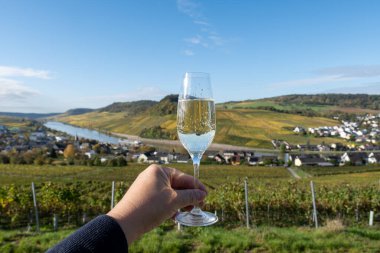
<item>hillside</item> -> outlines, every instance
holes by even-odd
[[[218,104],[217,115],[217,133],[215,138],[215,142],[228,144],[267,148],[271,147],[270,139],[284,139],[294,143],[305,143],[309,140],[311,144],[320,143],[321,140],[313,137],[307,138],[303,136],[294,135],[291,129],[296,126],[300,125],[305,127],[328,126],[339,124],[338,122],[329,118],[317,117],[312,117],[259,109],[227,108]],[[141,103],[135,102],[115,104],[96,111],[80,115],[62,116],[58,117],[57,120],[82,127],[100,129],[106,131],[137,135],[144,137],[151,138],[176,139],[176,119],[177,95],[170,95],[157,102],[153,102],[149,108],[147,101]],[[340,141],[338,139],[330,138],[324,138],[325,143]],[[125,105],[125,110],[117,109]]]
[[[133,114],[145,112],[146,110],[150,108],[157,103],[156,101],[146,100],[140,100],[142,101],[126,102],[116,102],[108,106],[99,109],[98,111],[101,112],[112,112],[110,113],[124,112],[122,113],[133,115]]]
[[[66,115],[78,115],[91,112],[95,110],[94,109],[86,108],[74,108],[76,109],[71,109],[65,112]]]
[[[51,117],[56,116],[61,114],[59,113],[26,113],[8,112],[0,112],[0,116],[15,117],[21,118],[34,119],[38,119],[47,117]]]
[[[234,101],[218,104],[219,108],[234,109],[251,108],[268,110],[286,113],[296,114],[308,116],[319,116],[330,117],[337,114],[368,113],[380,113],[380,95],[352,94],[328,94],[302,95],[296,94],[294,95],[290,95],[254,100]]]

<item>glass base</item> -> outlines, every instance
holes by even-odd
[[[218,221],[218,217],[212,213],[199,210],[195,215],[193,212],[182,212],[178,214],[175,218],[176,221],[182,225],[189,226],[208,226],[213,224],[217,222]]]

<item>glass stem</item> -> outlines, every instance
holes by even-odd
[[[202,155],[200,154],[194,154],[192,158],[193,162],[194,172],[194,187],[195,189],[199,189],[199,183],[198,185],[199,176],[199,172],[200,162]],[[199,205],[194,205],[194,206],[191,212],[193,214],[198,215],[201,213],[201,209],[200,209]]]

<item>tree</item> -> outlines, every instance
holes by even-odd
[[[118,156],[117,159],[117,166],[126,166],[127,164],[127,160],[122,156]]]
[[[0,154],[0,164],[9,164],[10,160],[8,156],[4,154]]]
[[[97,143],[98,144],[93,145],[92,149],[98,154],[102,153],[101,152],[101,144]]]
[[[63,154],[66,159],[70,158],[74,158],[75,154],[75,148],[72,144],[68,144],[66,148],[65,149]]]

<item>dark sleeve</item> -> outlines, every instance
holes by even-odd
[[[47,251],[49,253],[66,253],[89,252],[93,253],[108,252],[112,253],[115,252],[119,253],[123,252],[124,253],[128,252],[128,245],[124,233],[118,223],[112,218],[106,215],[101,215],[91,221],[79,229],[55,246]]]

